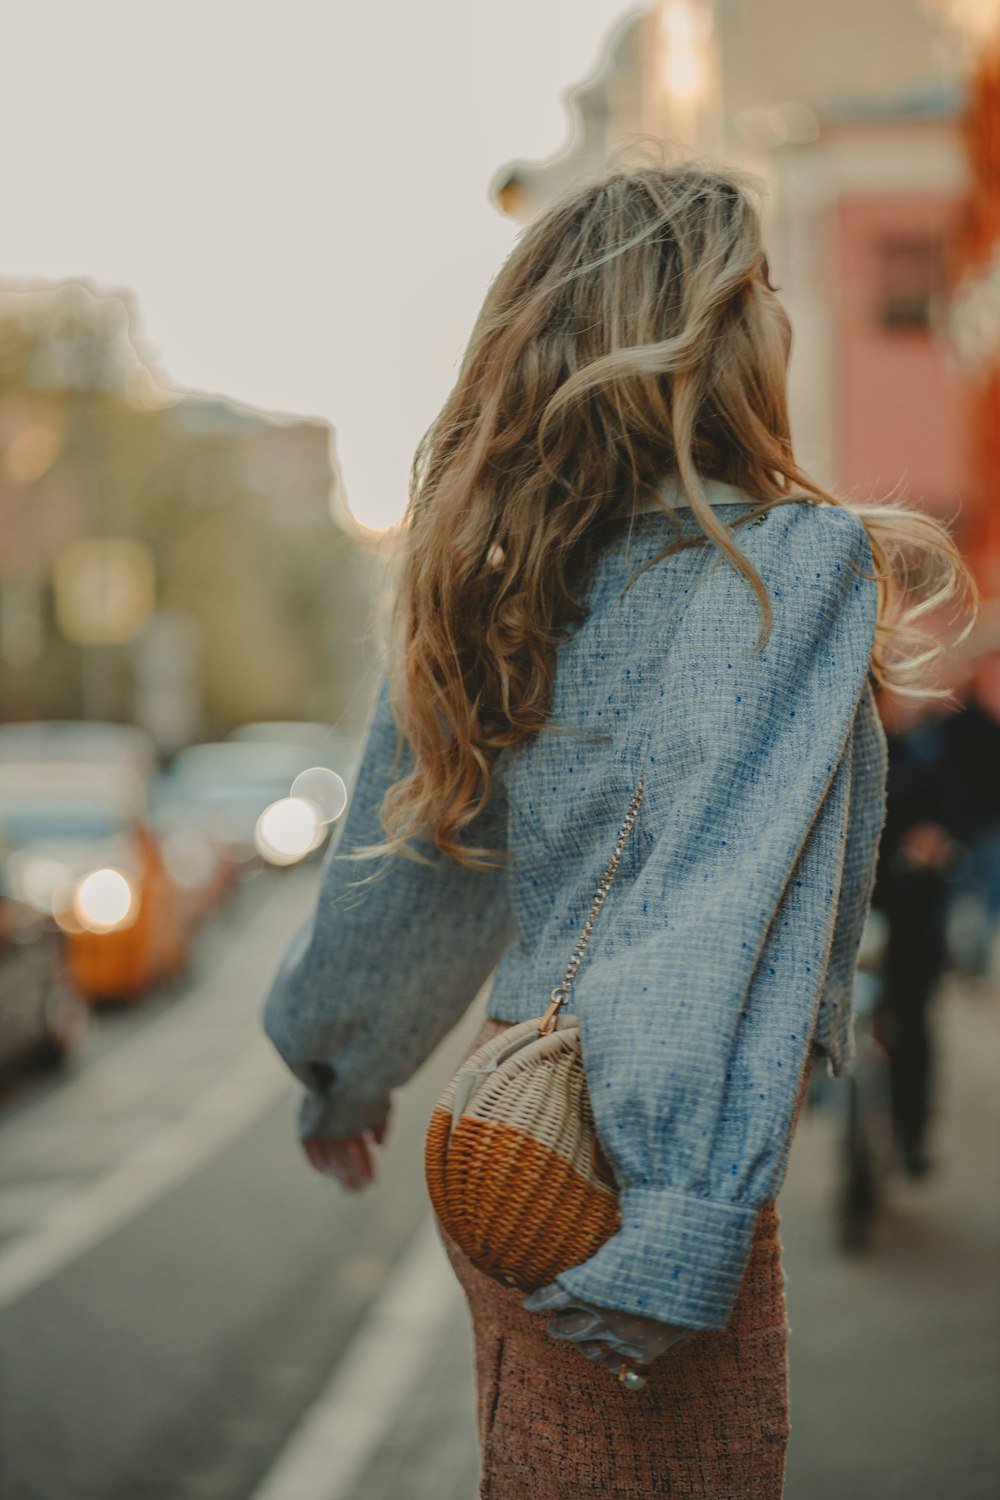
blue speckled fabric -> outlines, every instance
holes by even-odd
[[[469,836],[509,851],[505,872],[473,873],[435,854],[429,866],[390,857],[374,870],[336,855],[380,836],[377,807],[404,764],[382,681],[348,813],[324,864],[318,907],[296,936],[272,984],[264,1017],[269,1036],[306,1088],[299,1131],[348,1134],[380,1122],[391,1098],[458,1020],[495,967],[488,1014],[514,1022],[539,1014],[562,976],[640,773],[646,778],[643,806],[572,993],[598,1130],[622,1192],[622,1229],[593,1258],[558,1278],[565,1289],[593,1303],[696,1328],[724,1328],[745,1267],[758,1209],[777,1194],[785,1175],[797,1092],[814,1045],[839,1075],[853,1054],[852,1005],[854,971],[884,815],[885,745],[868,678],[877,603],[867,533],[847,510],[793,500],[733,534],[766,582],[775,615],[769,641],[754,655],[761,614],[751,588],[709,543],[656,562],[626,589],[633,572],[672,539],[671,520],[656,508],[623,523],[600,555],[587,592],[588,618],[559,649],[550,729],[498,762],[496,793]],[[748,501],[717,487],[712,500],[724,522],[740,517]],[[700,533],[692,512],[677,511],[685,537]]]

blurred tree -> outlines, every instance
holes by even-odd
[[[329,428],[319,421],[275,420],[221,400],[175,394],[162,387],[138,345],[129,301],[72,284],[0,291],[0,699],[4,717],[52,716],[133,718],[138,695],[133,673],[150,655],[135,650],[143,622],[129,619],[124,639],[88,642],[85,608],[69,641],[53,602],[53,580],[74,541],[127,538],[149,550],[156,576],[156,611],[194,621],[199,691],[198,716],[212,736],[250,718],[315,718],[357,729],[367,710],[374,646],[370,624],[372,596],[381,567],[372,551],[333,524],[329,502],[333,483]],[[67,585],[86,592],[115,581],[71,576]]]

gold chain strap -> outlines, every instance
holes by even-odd
[[[643,795],[644,779],[640,778],[632,797],[628,810],[619,832],[614,850],[606,870],[600,880],[595,898],[569,962],[562,983],[551,992],[551,1001],[539,1024],[539,1035],[547,1035],[555,1029],[559,1013],[568,1002],[571,989],[598,917],[614,881],[626,843],[636,821]]]

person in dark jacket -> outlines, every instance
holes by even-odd
[[[955,874],[958,892],[973,897],[977,918],[971,942],[961,956],[971,974],[988,979],[996,962],[994,947],[1000,919],[1000,650],[983,655],[975,665],[962,710],[943,721],[942,733],[949,770],[947,788],[951,830],[962,847],[962,856]]]
[[[881,693],[879,705],[888,744],[887,811],[880,847],[872,905],[886,917],[888,936],[882,971],[883,991],[877,1026],[889,1053],[894,1136],[904,1169],[913,1177],[924,1176],[931,1167],[925,1144],[932,1114],[933,1040],[928,1014],[947,962],[946,924],[950,873],[955,861],[954,775],[949,762],[948,720],[938,716],[917,716],[901,699]]]

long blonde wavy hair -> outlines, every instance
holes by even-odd
[[[737,525],[790,498],[845,505],[800,469],[792,452],[786,392],[791,326],[769,283],[754,181],[737,172],[690,164],[617,170],[564,196],[526,228],[489,288],[452,391],[413,458],[408,511],[401,532],[389,644],[390,693],[400,737],[412,747],[413,766],[389,789],[380,812],[386,840],[362,853],[392,851],[422,858],[410,841],[420,837],[470,867],[495,863],[493,851],[471,847],[463,831],[488,802],[496,756],[545,729],[551,708],[556,647],[585,616],[581,595],[609,523],[629,516],[669,470],[676,474],[703,533],[693,544],[714,544],[755,590],[763,614],[759,648],[770,629],[771,612],[765,584],[706,500],[704,480],[726,480],[760,502]],[[973,603],[972,580],[947,530],[928,515],[895,502],[849,505],[869,534],[879,597],[872,672],[879,684],[914,697],[945,693],[926,681],[926,668],[941,647],[917,622],[948,604]],[[675,540],[655,560],[686,544]]]

